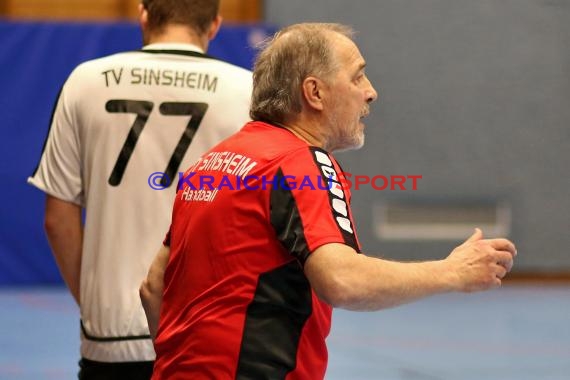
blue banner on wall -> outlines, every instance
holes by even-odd
[[[59,90],[70,73],[81,62],[121,51],[140,49],[142,41],[138,25],[133,23],[76,23],[16,22],[0,21],[0,172],[2,183],[0,187],[0,285],[58,284],[62,282],[48,246],[43,227],[45,194],[26,183],[27,177],[32,174],[39,160],[44,141],[47,135],[52,108]],[[216,39],[211,43],[208,54],[246,68],[251,68],[256,52],[254,46],[275,31],[272,27],[258,25],[231,25],[222,27]]]

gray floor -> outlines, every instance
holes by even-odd
[[[570,286],[520,286],[507,286],[492,292],[472,294],[453,294],[434,297],[417,303],[375,313],[358,313],[335,310],[332,331],[328,341],[330,352],[327,380],[363,380],[376,379],[399,380],[473,380],[489,379],[512,380],[570,380]],[[12,380],[37,379],[75,379],[78,346],[78,312],[70,296],[62,288],[49,289],[0,289],[0,379]]]

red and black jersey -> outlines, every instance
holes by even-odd
[[[174,206],[171,228],[166,240],[172,250],[164,278],[164,292],[155,348],[157,355],[153,379],[318,379],[324,377],[327,360],[325,340],[329,332],[332,308],[316,296],[303,272],[303,266],[310,253],[326,243],[343,243],[360,252],[350,209],[350,195],[348,189],[343,189],[339,180],[340,168],[332,156],[323,150],[309,145],[285,129],[260,122],[250,122],[240,131],[205,154],[181,179]]]

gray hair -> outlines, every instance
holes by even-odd
[[[287,27],[279,31],[266,43],[264,48],[258,56],[255,65],[253,75],[253,89],[250,113],[250,117],[254,120],[281,123],[287,120],[292,116],[301,112],[302,106],[301,85],[305,78],[312,75],[322,79],[326,78],[338,69],[338,63],[333,53],[331,33],[338,33],[352,39],[354,32],[349,26],[333,23],[302,23]]]

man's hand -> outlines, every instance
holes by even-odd
[[[446,264],[449,266],[449,270],[457,275],[456,282],[456,291],[470,292],[484,290],[499,287],[504,277],[511,269],[513,265],[513,259],[516,254],[516,249],[513,243],[506,239],[501,238],[493,239],[484,239],[481,230],[477,228],[473,235],[467,239],[464,243],[454,249],[451,253],[445,260]]]

